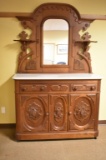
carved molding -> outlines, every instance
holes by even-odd
[[[56,103],[54,110],[54,119],[56,122],[60,122],[63,121],[64,115],[64,111],[62,103],[58,102],[59,103]]]

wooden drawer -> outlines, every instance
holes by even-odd
[[[46,84],[20,84],[20,88],[19,86],[20,90],[20,92],[41,92],[39,91],[44,92],[48,91],[48,85]]]
[[[27,92],[62,92],[60,91],[65,92],[69,91],[69,84],[59,83],[60,84],[56,83],[47,82],[49,83],[43,83],[43,80],[42,83],[35,83],[31,82],[33,83],[29,82],[31,83],[26,82],[22,83],[20,81],[19,86],[19,91],[20,93]]]
[[[71,84],[71,91],[97,91],[97,84],[96,83],[92,84],[94,83],[86,83],[88,82],[84,83],[80,84],[82,83],[73,84],[75,83]]]

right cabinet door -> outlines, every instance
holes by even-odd
[[[74,94],[70,95],[69,113],[68,120],[68,130],[70,131],[74,130],[75,131],[94,130],[94,127],[96,131],[95,125],[96,126],[95,124],[97,123],[97,118],[98,108],[96,104],[97,100],[97,95],[96,93],[94,94]]]

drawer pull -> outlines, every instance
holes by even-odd
[[[26,91],[28,89],[26,88],[21,88],[21,91]]]
[[[93,91],[97,88],[95,86],[91,86],[90,90],[91,88],[91,91]]]
[[[72,90],[75,91],[78,89],[76,87],[72,87]]]
[[[45,87],[43,85],[41,88],[40,86],[40,91],[44,91],[45,89]]]

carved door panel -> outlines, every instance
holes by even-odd
[[[24,95],[26,94],[20,96],[20,105],[18,110],[20,118],[20,125],[18,126],[21,126],[21,131],[25,132],[29,132],[28,131],[32,133],[33,132],[47,132],[48,130],[48,96],[47,94],[33,95],[32,96],[28,94]]]
[[[50,95],[50,115],[51,113],[50,118],[50,131],[66,131],[67,129],[67,114],[68,100],[68,96],[66,95],[53,94],[55,95]]]
[[[70,102],[69,113],[68,130],[88,130],[86,129],[94,130],[95,120],[96,122],[97,117],[95,117],[97,112],[96,104],[96,100],[97,98],[96,94],[74,94],[70,96]]]

